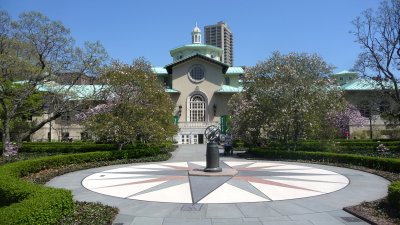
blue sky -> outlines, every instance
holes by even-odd
[[[53,20],[61,20],[65,26],[69,28],[78,45],[82,45],[83,41],[101,41],[111,57],[129,63],[135,58],[143,56],[155,66],[163,66],[172,62],[169,51],[174,48],[191,42],[191,31],[197,22],[200,28],[221,21],[227,22],[234,34],[234,66],[251,66],[269,57],[273,51],[277,50],[283,53],[296,52],[316,53],[323,57],[328,63],[336,67],[335,72],[352,68],[360,50],[359,45],[354,42],[355,38],[349,31],[353,29],[351,22],[367,8],[377,8],[380,0],[250,0],[246,1],[232,0],[200,0],[196,1],[188,0],[147,0],[143,1],[113,0],[64,0],[0,0],[0,9],[8,11],[15,20],[21,12],[32,11],[39,11]]]

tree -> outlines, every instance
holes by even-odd
[[[377,84],[382,90],[382,94],[392,99],[395,104],[391,111],[385,113],[386,117],[396,124],[400,124],[400,93],[399,89],[400,51],[400,0],[386,0],[381,2],[379,7],[375,12],[371,9],[364,11],[362,15],[356,18],[353,22],[355,30],[351,32],[355,35],[357,41],[363,50],[359,55],[355,68],[365,77],[370,79],[372,83]]]
[[[65,74],[72,72],[80,76],[88,74],[93,76],[100,73],[106,59],[107,54],[99,42],[91,43],[87,42],[83,49],[76,47],[68,29],[60,22],[51,20],[38,12],[22,13],[17,21],[13,21],[6,11],[0,11],[0,126],[0,130],[3,135],[3,150],[6,150],[7,143],[14,141],[19,142],[28,137],[49,122],[70,111],[81,108],[85,101],[76,101],[77,96],[74,92],[74,87],[79,79],[78,77],[67,85],[56,85],[58,80]],[[27,122],[25,118],[45,113],[49,116],[40,121]],[[15,130],[17,124],[26,123],[24,130]],[[16,132],[15,136],[11,138],[12,131]]]
[[[172,115],[174,107],[170,98],[152,71],[149,63],[142,58],[133,61],[133,65],[126,65],[115,61],[109,70],[100,78],[106,85],[104,93],[104,102],[99,104],[85,112],[78,114],[77,117],[84,122],[86,128],[96,139],[116,143],[121,150],[125,144],[138,142],[143,143],[164,141],[176,134],[177,128],[173,123]]]
[[[326,64],[323,59],[315,55],[292,53],[285,55],[275,52],[270,58],[249,69],[246,73],[244,92],[240,93],[233,97],[229,104],[232,111],[232,123],[234,135],[245,139],[254,143],[261,142],[263,138],[267,140],[278,140],[288,143],[292,141],[296,143],[299,138],[315,138],[320,137],[325,130],[327,124],[326,115],[329,110],[339,110],[343,107],[345,102],[341,91],[329,84],[328,80],[324,76],[331,74],[331,67]]]
[[[340,111],[329,111],[327,115],[330,122],[337,130],[341,132],[341,134],[347,138],[349,137],[349,127],[350,125],[358,127],[362,127],[366,122],[367,118],[363,117],[358,109],[353,105],[349,104],[344,110]]]

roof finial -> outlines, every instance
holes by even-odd
[[[198,26],[197,22],[196,21],[196,25],[192,32],[192,44],[201,44],[201,31],[199,27]]]

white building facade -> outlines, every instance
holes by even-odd
[[[177,143],[182,144],[205,144],[204,135],[205,128],[210,125],[216,125],[221,127],[222,132],[226,132],[227,126],[226,122],[228,115],[228,102],[232,95],[242,91],[240,79],[244,72],[243,67],[232,67],[222,62],[223,54],[223,49],[218,47],[202,44],[201,30],[196,26],[192,32],[192,43],[171,50],[172,63],[162,67],[156,67],[152,69],[157,75],[160,81],[163,82],[175,105],[175,112],[174,119],[179,128],[179,132],[174,138]]]

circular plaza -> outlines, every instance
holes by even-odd
[[[172,158],[165,162],[159,162],[110,166],[78,171],[54,178],[46,185],[71,190],[76,200],[98,202],[119,208],[119,213],[113,224],[158,224],[162,225],[175,224],[308,224],[321,224],[322,222],[332,224],[348,224],[349,219],[363,225],[367,223],[342,210],[345,207],[358,204],[364,201],[372,201],[386,196],[388,181],[375,175],[351,169],[315,164],[258,160],[247,160],[229,157],[221,157],[220,165],[223,170],[232,173],[210,176],[196,173],[206,166],[205,157],[205,145],[181,145],[173,154]]]

